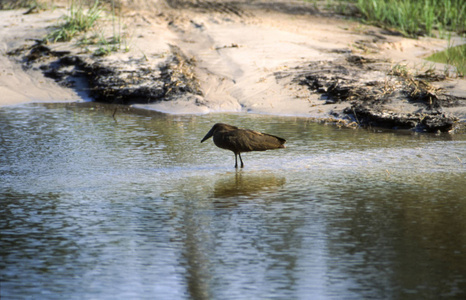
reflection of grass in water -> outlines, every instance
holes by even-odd
[[[457,70],[459,76],[464,76],[466,73],[466,44],[461,46],[451,47],[448,48],[444,51],[435,53],[426,59],[434,62],[445,63],[454,66]]]

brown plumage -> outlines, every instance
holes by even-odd
[[[217,147],[233,151],[235,155],[235,168],[238,168],[237,156],[239,156],[241,163],[241,168],[245,167],[244,166],[240,153],[242,152],[257,151],[263,151],[272,149],[285,148],[285,139],[275,136],[247,129],[243,129],[230,125],[222,123],[216,123],[201,141],[201,143],[211,137],[213,137],[214,142]]]

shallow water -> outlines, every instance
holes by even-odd
[[[88,104],[31,105],[0,108],[0,251],[1,299],[39,298],[44,299],[417,299],[462,298],[466,293],[466,138],[462,135],[432,135],[344,129],[313,123],[301,118],[240,114],[214,114],[199,116],[176,116],[119,107],[113,118],[114,107]],[[221,121],[274,134],[287,139],[287,149],[243,154],[245,169],[234,170],[234,154],[215,147],[211,140],[201,144],[200,140],[215,122]]]

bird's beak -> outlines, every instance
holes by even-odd
[[[213,136],[214,130],[214,128],[212,128],[204,137],[201,141],[201,143]]]

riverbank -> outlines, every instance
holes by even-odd
[[[21,11],[0,11],[2,60],[4,66],[0,79],[2,95],[0,105],[37,101],[77,101],[88,99],[109,103],[128,104],[169,113],[249,112],[279,115],[295,115],[367,126],[376,126],[434,132],[451,130],[466,123],[466,79],[445,77],[445,65],[427,62],[423,59],[432,53],[447,48],[448,41],[431,38],[408,39],[385,30],[323,13],[311,4],[299,1],[144,1],[135,1],[123,1],[116,11],[121,17],[115,23],[109,13],[102,17],[93,31],[67,42],[41,43],[43,38],[67,11],[65,7],[25,14]],[[120,39],[117,47],[107,42],[117,35]]]

